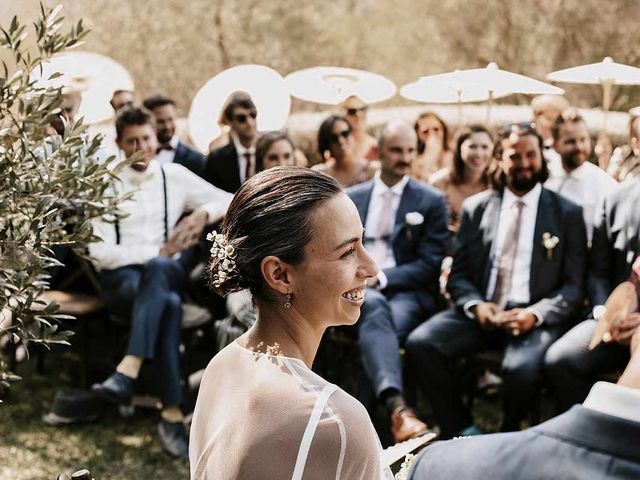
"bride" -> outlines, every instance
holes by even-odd
[[[249,179],[236,194],[230,206],[220,233],[210,235],[213,242],[210,275],[214,289],[222,295],[249,288],[258,311],[258,320],[250,330],[216,355],[207,367],[201,386],[191,427],[190,450],[191,479],[392,479],[390,470],[380,462],[381,446],[366,410],[357,400],[310,370],[324,331],[328,326],[354,324],[359,317],[367,279],[376,276],[377,267],[362,245],[363,229],[356,207],[330,176],[301,167],[277,167],[263,172]]]

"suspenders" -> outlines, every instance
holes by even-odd
[[[168,203],[167,188],[166,175],[164,169],[162,165],[160,165],[161,172],[162,178],[163,191],[164,203],[164,235],[165,243],[168,239]],[[120,244],[121,237],[120,234],[120,227],[119,222],[117,219],[114,225],[116,236],[116,244]]]

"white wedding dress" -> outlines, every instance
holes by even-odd
[[[192,480],[254,480],[258,479],[327,480],[385,480],[393,478],[390,469],[380,461],[381,445],[366,410],[356,399],[311,371],[301,360],[254,352],[243,347],[235,341],[226,347],[212,359],[205,372],[196,404],[190,435],[190,456],[191,476]]]

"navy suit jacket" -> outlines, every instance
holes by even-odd
[[[629,278],[633,261],[640,251],[640,179],[633,179],[623,184],[616,192],[605,198],[600,216],[594,226],[594,234],[590,256],[587,287],[589,297],[593,305],[602,305],[615,287]]]
[[[442,261],[445,255],[449,235],[447,225],[447,209],[444,197],[434,189],[410,178],[404,189],[397,211],[394,229],[391,240],[397,266],[383,270],[388,282],[385,291],[391,293],[395,291],[413,291],[426,294],[436,295],[439,290],[439,278]],[[370,180],[348,189],[347,193],[357,207],[363,226],[366,223],[374,182]],[[408,225],[404,217],[410,212],[419,212],[425,219],[420,225]]]
[[[197,175],[202,177],[204,173],[205,158],[203,154],[180,142],[179,142],[176,149],[173,162],[184,166]]]
[[[547,480],[640,479],[640,423],[605,414],[576,405],[567,412],[540,425],[520,432],[494,434],[460,438],[444,442],[437,442],[425,449],[416,459],[409,476],[409,480],[441,480],[492,479]]]
[[[204,178],[211,184],[228,192],[235,193],[241,186],[238,156],[233,140],[230,140],[228,144],[211,151],[207,157],[206,162]]]
[[[565,198],[543,187],[538,206],[534,235],[530,277],[530,306],[540,312],[546,325],[557,325],[576,316],[583,302],[587,257],[587,246],[586,231],[581,208]],[[456,305],[461,308],[469,301],[486,301],[485,296],[487,290],[494,257],[494,241],[497,234],[503,192],[488,190],[471,197],[464,202],[459,230],[453,240],[453,263],[447,287]],[[557,237],[559,241],[549,258],[542,239],[544,232]]]

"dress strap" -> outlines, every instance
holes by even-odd
[[[298,453],[294,470],[292,480],[301,480],[302,478],[306,462],[314,435],[329,397],[336,391],[338,387],[332,384],[327,384],[320,393],[316,401],[311,415],[303,436]]]

